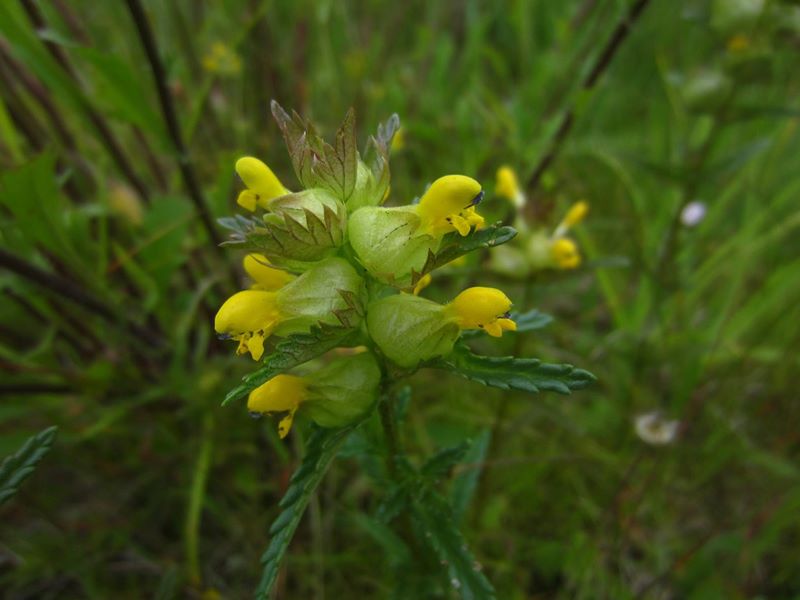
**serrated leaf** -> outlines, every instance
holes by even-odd
[[[491,357],[473,354],[465,344],[457,344],[451,354],[429,362],[425,366],[454,372],[466,378],[486,385],[503,389],[513,389],[535,393],[542,391],[553,391],[564,394],[570,394],[572,390],[583,389],[596,380],[595,376],[587,371],[568,364],[556,364],[544,363],[535,358]]]
[[[443,449],[427,460],[420,470],[421,474],[435,480],[447,476],[454,466],[463,459],[471,446],[471,441],[467,440],[455,446]]]
[[[447,573],[450,584],[464,600],[491,600],[497,597],[492,585],[481,571],[481,567],[469,549],[461,533],[454,522],[451,508],[445,499],[434,491],[427,489],[418,495],[411,507],[411,513],[415,524],[422,534],[421,538],[438,556]]]
[[[0,505],[15,495],[23,481],[32,474],[38,464],[51,448],[58,428],[54,426],[44,430],[29,438],[17,452],[4,460],[0,466]]]
[[[344,344],[347,337],[353,333],[351,329],[326,325],[313,328],[310,333],[291,335],[277,344],[273,352],[263,359],[261,367],[243,378],[243,383],[230,391],[222,402],[223,407],[233,400],[241,398],[273,377],[321,355],[337,346]]]
[[[240,216],[217,220],[221,225],[233,232],[223,245],[240,247],[246,250],[253,250],[263,254],[272,261],[284,259],[303,262],[314,262],[329,256],[335,248],[342,244],[343,236],[343,227],[340,217],[329,206],[324,206],[322,219],[309,209],[290,209],[268,215],[266,220]]]
[[[289,487],[279,505],[282,511],[270,527],[271,541],[262,556],[262,574],[256,593],[256,599],[266,600],[276,580],[280,564],[287,551],[300,520],[314,492],[337,453],[340,446],[358,424],[354,424],[345,428],[335,429],[315,428],[309,438],[302,464],[290,479]]]
[[[347,202],[351,196],[356,185],[358,153],[356,148],[355,129],[355,110],[350,107],[343,122],[336,134],[334,146],[323,144],[323,158],[317,158],[313,163],[313,169],[326,188],[342,201]]]
[[[508,242],[516,236],[517,232],[513,227],[496,224],[480,230],[476,230],[463,237],[455,231],[444,237],[439,249],[436,253],[430,252],[420,272],[412,271],[412,285],[416,284],[421,277],[437,268],[445,265],[459,257],[479,248],[490,248]]]
[[[485,428],[477,435],[466,454],[463,460],[470,467],[457,475],[453,480],[451,494],[451,501],[453,509],[453,514],[456,521],[462,520],[472,499],[480,477],[492,437],[490,428]]]
[[[315,187],[316,180],[313,174],[312,167],[313,156],[322,152],[321,142],[314,132],[312,127],[295,112],[290,116],[274,99],[271,103],[272,113],[282,133],[297,177],[304,187],[309,188]]]

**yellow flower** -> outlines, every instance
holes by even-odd
[[[432,281],[432,277],[430,273],[429,273],[422,276],[417,282],[413,289],[413,295],[418,296],[422,290],[429,286]]]
[[[278,427],[278,432],[281,439],[285,438],[291,427],[296,413],[301,403],[308,399],[308,388],[302,377],[291,375],[279,374],[249,393],[247,405],[249,411],[259,413],[288,412],[280,421]]]
[[[552,258],[557,268],[562,269],[573,269],[578,267],[581,262],[581,257],[577,247],[574,241],[568,238],[559,238],[552,241],[551,252]]]
[[[241,69],[241,62],[239,56],[228,46],[219,41],[213,43],[207,54],[203,58],[202,62],[203,68],[212,73],[223,75],[234,75],[239,73]]]
[[[494,337],[501,337],[503,331],[516,331],[516,323],[508,317],[512,302],[502,291],[494,288],[480,287],[472,287],[463,291],[451,302],[446,307],[446,312],[455,319],[461,329],[483,329],[490,335]]]
[[[237,199],[237,204],[250,211],[255,211],[256,205],[267,210],[270,200],[291,193],[282,184],[268,166],[261,161],[253,157],[243,157],[236,162],[235,170],[247,188],[240,193]]]
[[[247,273],[255,282],[251,289],[257,289],[269,291],[274,291],[281,288],[296,278],[284,270],[274,267],[265,256],[255,253],[250,253],[243,260],[243,267]]]
[[[589,210],[589,204],[585,201],[580,201],[572,205],[561,222],[556,229],[553,235],[554,238],[558,238],[562,237],[567,233],[569,229],[583,221]]]
[[[513,203],[515,207],[520,208],[525,204],[525,197],[520,187],[515,171],[510,166],[502,166],[497,170],[496,177],[496,195],[507,199]]]
[[[732,54],[742,53],[748,50],[751,45],[751,41],[749,37],[740,33],[731,37],[727,42],[727,51]]]
[[[246,290],[237,293],[230,297],[222,306],[217,313],[215,319],[215,330],[220,334],[239,342],[237,354],[244,354],[249,352],[254,360],[259,360],[263,354],[264,348],[264,341],[272,332],[281,320],[281,314],[276,301],[276,293],[272,291],[256,290]]]
[[[446,233],[455,230],[462,236],[467,236],[472,227],[479,228],[483,226],[485,220],[475,211],[475,206],[481,201],[483,194],[480,184],[472,178],[460,175],[447,175],[436,180],[427,190],[416,207],[420,219],[422,231],[436,238],[440,238]]]

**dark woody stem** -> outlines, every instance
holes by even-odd
[[[611,36],[597,58],[591,70],[581,84],[582,90],[591,90],[595,86],[602,74],[606,71],[617,51],[629,34],[634,24],[651,0],[636,0],[625,15],[617,24]],[[527,187],[530,193],[535,191],[544,173],[558,155],[565,140],[574,125],[575,117],[575,109],[573,105],[563,116],[559,125],[549,144],[547,152],[541,158],[529,180]]]
[[[219,245],[222,241],[212,219],[210,211],[203,195],[181,133],[172,97],[168,89],[166,76],[149,22],[142,6],[139,0],[125,0],[135,25],[152,72],[162,114],[167,127],[168,133],[177,155],[177,159],[182,178],[186,188],[209,238],[214,244],[216,252],[222,257],[224,253]]]

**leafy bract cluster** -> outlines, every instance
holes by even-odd
[[[444,305],[416,295],[431,272],[471,251],[504,243],[517,233],[510,227],[487,225],[477,210],[484,194],[477,180],[464,175],[446,175],[434,181],[421,195],[419,202],[384,208],[390,184],[388,155],[400,121],[395,114],[369,139],[363,158],[356,148],[354,112],[349,111],[331,143],[324,141],[309,122],[273,103],[272,111],[282,131],[301,190],[291,192],[263,162],[250,156],[237,160],[236,170],[245,186],[237,202],[252,214],[221,220],[233,234],[227,244],[249,250],[243,264],[254,285],[229,297],[215,317],[215,327],[220,336],[238,342],[237,352],[261,361],[273,337],[286,338],[264,360],[264,366],[231,394],[237,396],[248,394],[248,408],[255,413],[280,413],[279,434],[286,436],[298,411],[325,427],[343,426],[362,416],[374,404],[386,373],[409,373],[422,364],[452,371],[454,363],[446,361],[464,331],[483,331],[495,338],[518,327],[510,313],[512,302],[501,290],[478,286],[463,291]],[[322,368],[310,361],[335,348],[344,348]],[[284,351],[303,347],[302,360],[285,361]],[[565,383],[550,389],[570,390]],[[275,369],[276,361],[287,366]]]

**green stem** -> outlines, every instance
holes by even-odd
[[[195,465],[185,525],[185,538],[188,580],[195,586],[199,586],[201,582],[201,574],[199,564],[199,533],[203,502],[205,495],[206,484],[211,461],[213,443],[214,421],[209,411],[204,418],[203,431],[203,437],[199,454]]]
[[[386,462],[387,469],[392,479],[396,479],[397,471],[396,458],[398,454],[399,444],[395,419],[394,414],[394,403],[392,397],[389,393],[385,393],[379,405],[379,411],[381,422],[385,436],[387,449]],[[391,386],[385,385],[385,389]]]

